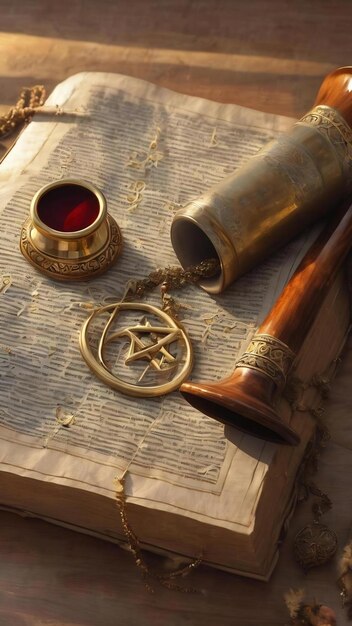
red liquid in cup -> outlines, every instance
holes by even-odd
[[[41,221],[48,227],[57,231],[66,232],[74,232],[82,230],[88,227],[97,219],[99,212],[99,203],[98,199],[92,191],[80,185],[71,184],[67,184],[48,190],[40,199],[37,205],[37,214]]]

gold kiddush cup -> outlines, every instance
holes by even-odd
[[[93,185],[85,181],[73,179],[64,179],[44,185],[33,197],[30,209],[30,216],[22,227],[20,247],[24,256],[36,269],[57,280],[84,280],[99,275],[108,269],[116,260],[121,250],[122,239],[119,227],[113,218],[108,214],[106,200],[102,192]]]
[[[218,275],[199,283],[207,292],[215,294],[221,292],[236,279],[290,240],[306,227],[336,207],[351,189],[352,169],[352,67],[343,67],[329,74],[322,83],[313,108],[288,131],[270,143],[243,166],[176,213],[171,228],[171,240],[178,259],[183,267],[199,263],[207,258],[218,257],[221,268]]]

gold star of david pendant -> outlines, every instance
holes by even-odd
[[[93,311],[82,327],[79,340],[81,353],[89,368],[107,385],[125,394],[137,397],[152,397],[164,395],[178,388],[190,373],[193,363],[192,347],[185,331],[167,314],[154,306],[142,303],[118,303],[101,307]],[[122,322],[121,317],[125,318]]]

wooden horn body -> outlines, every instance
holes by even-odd
[[[244,353],[237,362],[233,373],[221,382],[183,383],[180,389],[181,393],[190,404],[205,414],[240,430],[269,441],[294,445],[299,443],[299,437],[282,419],[275,409],[275,400],[284,387],[292,365],[313,323],[330,286],[352,245],[352,206],[350,206],[336,225],[336,217],[324,230],[305,256]]]
[[[351,247],[352,239],[352,207],[342,210],[324,230],[307,253],[243,355],[237,362],[232,375],[220,382],[209,382],[201,383],[185,382],[179,390],[190,404],[205,414],[240,430],[270,441],[294,445],[299,443],[299,437],[282,419],[275,409],[275,400],[285,385],[287,376],[300,349],[314,321],[331,283]],[[352,68],[341,68],[327,77],[319,90],[315,105],[323,105],[338,110],[348,124],[352,126]]]

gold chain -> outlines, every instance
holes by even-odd
[[[124,479],[118,479],[116,482],[116,501],[119,511],[122,527],[130,549],[134,557],[135,562],[141,573],[147,590],[154,594],[154,589],[147,579],[154,580],[163,586],[171,590],[181,591],[185,593],[195,593],[197,590],[192,587],[185,587],[173,582],[175,578],[183,577],[199,566],[202,560],[201,556],[195,559],[190,563],[185,566],[166,574],[157,573],[148,566],[142,554],[139,540],[132,529],[127,517],[126,504],[126,497],[124,485]]]
[[[4,115],[0,117],[0,137],[3,137],[11,133],[24,122],[28,122],[34,114],[36,109],[44,104],[46,93],[45,89],[43,85],[36,85],[32,87],[24,87],[16,104]]]
[[[134,297],[141,298],[147,293],[153,291],[156,287],[160,285],[162,301],[162,310],[175,319],[178,317],[178,313],[182,306],[175,301],[173,297],[169,294],[169,290],[182,289],[188,285],[197,283],[202,279],[214,277],[219,272],[220,268],[219,259],[211,258],[203,261],[196,265],[183,269],[179,266],[174,266],[163,268],[159,268],[150,273],[145,279],[130,280],[123,301],[131,301]]]
[[[220,270],[219,261],[215,259],[208,259],[196,265],[190,267],[185,270],[178,266],[160,268],[152,272],[144,279],[134,280],[129,282],[123,301],[129,301],[135,298],[141,298],[147,293],[153,291],[156,287],[160,286],[162,301],[162,309],[172,317],[177,318],[178,311],[183,306],[179,304],[169,294],[169,289],[181,289],[190,284],[195,284],[201,279],[213,277]],[[153,593],[154,589],[149,581],[155,581],[171,590],[176,590],[188,593],[197,592],[193,587],[185,587],[173,582],[177,578],[185,576],[195,569],[202,561],[202,556],[197,557],[185,566],[166,574],[157,573],[148,566],[143,556],[139,541],[128,520],[125,487],[125,477],[138,451],[138,448],[121,477],[115,479],[116,491],[116,501],[119,511],[123,532],[135,561],[136,565],[141,573],[147,590]]]

